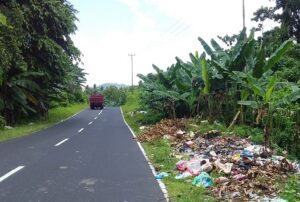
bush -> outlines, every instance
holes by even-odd
[[[127,94],[127,90],[124,88],[119,88],[115,86],[109,86],[103,90],[103,94],[105,97],[105,105],[110,106],[120,106],[125,104],[126,102]]]
[[[151,111],[147,113],[144,113],[140,122],[142,125],[147,124],[145,125],[154,124],[158,122],[164,118],[164,115],[160,113],[155,113]]]

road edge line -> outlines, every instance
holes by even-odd
[[[84,111],[88,109],[86,108],[84,109],[83,109],[76,113],[72,115],[71,115],[68,117],[57,122],[49,127],[49,128],[53,126],[58,125],[68,120],[73,118]]]
[[[154,167],[150,161],[145,151],[140,142],[136,141],[135,141],[139,147],[147,162],[154,176],[154,178],[157,174]],[[156,179],[162,192],[164,196],[167,201],[168,202],[169,202],[169,197],[168,192],[166,186],[162,181],[161,179]],[[126,121],[124,115],[122,108],[120,106],[120,109],[122,116],[124,122],[128,128],[135,139],[137,137],[134,132]]]

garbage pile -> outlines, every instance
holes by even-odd
[[[252,145],[250,140],[237,137],[224,137],[214,133],[214,137],[210,135],[204,137],[200,136],[192,140],[182,143],[177,142],[176,152],[171,155],[176,155],[180,157],[179,153],[185,153],[192,157],[188,160],[179,160],[175,166],[180,173],[175,179],[182,179],[188,177],[194,177],[193,184],[206,187],[211,187],[212,194],[218,199],[232,201],[247,201],[251,200],[255,201],[264,197],[276,197],[280,191],[276,183],[281,182],[294,172],[299,168],[296,162],[289,161],[285,157],[281,156],[270,155],[271,151],[259,145]],[[213,173],[216,177],[214,178],[208,174]]]
[[[286,180],[291,173],[300,172],[299,164],[291,161],[282,156],[273,155],[270,150],[260,145],[253,145],[250,139],[233,136],[226,137],[216,130],[212,130],[205,134],[196,134],[192,132],[186,133],[184,129],[185,120],[178,120],[174,123],[170,120],[166,120],[143,133],[138,139],[141,141],[150,141],[157,138],[162,137],[169,140],[175,151],[171,155],[179,159],[175,166],[179,173],[175,178],[179,180],[189,177],[193,178],[193,184],[197,186],[202,186],[211,190],[212,195],[221,201],[255,201],[275,198],[280,192],[279,187],[275,184]]]
[[[137,137],[138,141],[143,142],[149,142],[162,137],[166,135],[174,136],[176,138],[177,133],[176,133],[180,127],[181,128],[184,129],[187,121],[186,119],[174,119],[176,120],[165,119],[151,127],[151,128],[145,131]]]

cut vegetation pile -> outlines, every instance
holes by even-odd
[[[243,201],[272,200],[278,197],[283,187],[278,183],[287,182],[289,176],[297,172],[300,174],[299,163],[289,160],[285,157],[276,155],[271,150],[260,145],[256,145],[252,144],[250,139],[246,138],[241,138],[233,135],[229,136],[216,130],[213,130],[203,134],[194,131],[186,132],[188,121],[185,119],[177,119],[175,120],[164,120],[143,132],[138,138],[139,141],[146,142],[150,142],[159,138],[163,138],[170,142],[173,149],[171,156],[177,158],[178,162],[174,166],[178,172],[176,179],[181,180],[185,178],[193,178],[193,184],[199,186],[206,187],[211,195],[221,201]]]
[[[187,119],[178,119],[172,120],[166,119],[161,121],[142,133],[138,136],[138,140],[141,142],[147,142],[155,140],[160,138],[166,135],[169,136],[171,136],[170,135],[175,137],[178,130],[182,128],[184,129],[186,124]],[[177,136],[180,137],[180,135]]]

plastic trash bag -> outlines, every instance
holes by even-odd
[[[212,186],[213,182],[213,180],[211,176],[207,173],[206,172],[202,172],[201,174],[194,178],[193,182],[191,183],[194,185],[198,186],[202,186],[206,188],[207,187]]]

